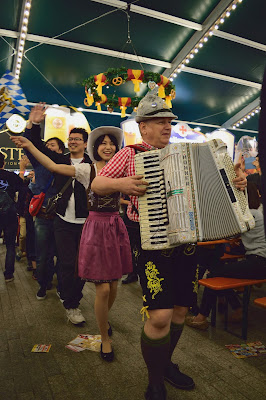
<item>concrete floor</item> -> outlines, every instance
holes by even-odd
[[[142,306],[141,288],[138,283],[127,285],[119,285],[118,296],[111,313],[110,319],[113,329],[113,346],[115,353],[115,361],[110,364],[102,361],[98,353],[87,351],[76,353],[65,348],[66,344],[80,333],[98,334],[93,310],[94,288],[92,284],[86,283],[80,308],[87,321],[82,327],[74,326],[66,321],[65,311],[57,296],[54,286],[44,301],[38,301],[35,296],[39,285],[31,278],[31,272],[26,271],[26,258],[15,265],[15,281],[6,284],[1,271],[0,276],[0,400],[141,400],[147,384],[147,372],[141,356],[139,341],[142,322],[139,311]],[[226,344],[240,344],[242,340],[223,330],[222,322],[218,320],[217,327],[203,332],[186,327],[173,356],[174,361],[178,363],[182,371],[192,376],[197,387],[191,392],[180,391],[167,384],[168,400],[209,400],[266,400],[266,356],[242,359],[237,359],[225,348]],[[249,319],[248,342],[261,340],[266,346],[266,310],[255,307],[251,301]],[[30,353],[33,345],[43,343],[52,345],[49,353]],[[252,290],[252,299],[266,295],[266,286]],[[0,243],[0,270],[3,271],[4,265],[5,246]]]

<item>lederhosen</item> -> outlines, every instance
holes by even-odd
[[[188,307],[193,305],[197,293],[198,285],[198,274],[196,254],[195,255],[196,246],[192,244],[186,244],[172,249],[164,250],[145,250],[139,249],[138,268],[138,272],[143,292],[143,314],[146,310],[153,309],[169,309],[175,306],[181,306]],[[140,145],[132,145],[136,152],[147,150]]]

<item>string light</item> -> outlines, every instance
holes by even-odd
[[[238,128],[241,125],[252,117],[256,115],[256,114],[260,112],[261,108],[260,106],[259,106],[255,108],[239,120],[235,123],[234,124],[232,127],[234,129]]]
[[[242,2],[242,0],[234,0],[218,18],[206,33],[194,47],[186,56],[181,62],[172,72],[170,75],[169,79],[171,80],[171,78],[175,78],[176,72],[178,72],[178,73],[185,67],[185,63],[188,64],[190,59],[194,58],[194,54],[198,53],[199,51],[208,40],[209,37],[213,36],[213,31],[219,29],[219,24],[223,24],[225,22],[225,18],[229,18],[231,16],[231,12],[235,10],[237,6],[237,4]]]
[[[20,72],[22,63],[22,60],[25,43],[26,36],[28,28],[28,24],[30,12],[31,4],[31,0],[27,0],[24,7],[22,23],[19,36],[18,51],[16,60],[15,71],[15,79],[19,79]]]

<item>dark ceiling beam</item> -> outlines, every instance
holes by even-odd
[[[31,34],[27,34],[26,39],[27,41],[60,47],[69,48],[75,50],[108,56],[118,58],[125,59],[150,65],[158,66],[164,68],[168,68],[172,65],[168,62],[164,61],[136,55],[103,48],[94,46],[86,45],[79,43],[67,41],[59,39],[55,39],[43,36]],[[9,30],[0,29],[0,35],[7,37],[18,38],[19,34],[20,33]],[[28,54],[31,50],[29,48],[26,53]]]
[[[229,128],[233,126],[233,125],[244,117],[257,107],[260,105],[260,96],[253,101],[237,113],[223,124],[222,127],[227,128]]]
[[[15,76],[16,67],[18,59],[19,41],[19,37],[21,34],[21,30],[23,22],[24,11],[26,2],[28,0],[23,0],[19,20],[20,21],[19,24],[17,36],[16,49],[16,53],[14,57],[13,58],[12,71]]]
[[[157,11],[147,8],[136,5],[133,0],[130,5],[130,12],[135,13],[149,17],[161,20],[162,21],[167,22],[181,26],[183,26],[194,30],[201,31],[202,29],[202,25],[188,20]],[[118,0],[90,0],[92,1],[110,6],[116,8],[120,9],[127,10],[129,5],[127,2]]]
[[[266,45],[265,45],[261,43],[255,42],[248,39],[244,38],[225,32],[218,30],[214,30],[213,32],[213,36],[214,36],[231,41],[235,42],[239,44],[243,45],[259,50],[266,52]]]
[[[232,0],[221,0],[218,4],[205,20],[202,26],[202,30],[195,32],[188,42],[186,44],[177,55],[172,62],[171,68],[166,69],[163,73],[164,76],[169,77],[171,74],[186,57],[190,52],[209,30],[212,26],[223,13],[232,2]]]
[[[236,84],[242,85],[243,86],[252,87],[259,90],[261,89],[261,84],[259,83],[254,82],[245,80],[238,78],[233,77],[226,75],[221,74],[199,69],[186,66],[185,66],[183,70],[183,72],[185,72],[198,75],[203,76],[214,79],[230,82]]]

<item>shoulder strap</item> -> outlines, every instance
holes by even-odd
[[[96,166],[93,162],[91,165],[90,183],[89,187],[89,189],[93,180],[96,176]]]
[[[128,147],[135,149],[135,152],[139,151],[142,152],[148,151],[148,149],[141,144],[135,144],[131,145],[125,146]]]
[[[73,179],[71,176],[66,183],[60,191],[60,192],[62,196],[66,190],[73,180]]]

